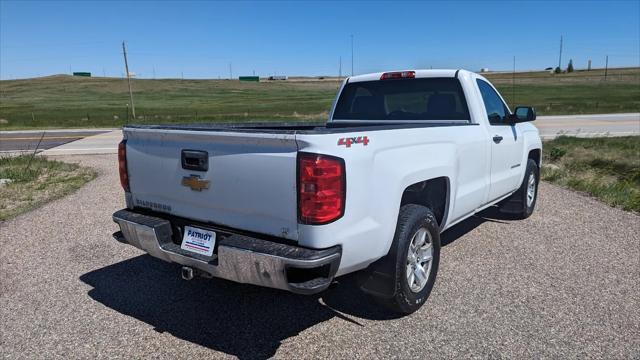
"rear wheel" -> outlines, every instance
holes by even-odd
[[[438,224],[432,211],[425,207],[412,204],[401,207],[395,236],[392,245],[395,251],[390,252],[390,255],[395,255],[395,289],[393,297],[383,300],[394,311],[405,314],[413,313],[422,306],[430,294],[435,282],[439,263],[440,251],[440,237]]]

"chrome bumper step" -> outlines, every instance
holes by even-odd
[[[124,209],[113,214],[113,219],[122,230],[113,234],[115,240],[132,245],[147,252],[152,256],[170,262],[197,269],[211,276],[238,282],[286,290],[297,293],[310,294],[320,292],[329,286],[338,269],[341,257],[341,248],[338,246],[327,249],[318,250],[299,247],[232,233],[217,240],[217,251],[210,257],[188,252],[172,241],[173,232],[170,220],[138,213]]]

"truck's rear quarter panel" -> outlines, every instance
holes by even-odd
[[[341,244],[343,251],[339,275],[360,269],[388,253],[394,234],[403,191],[409,186],[420,181],[441,177],[449,179],[449,195],[450,201],[445,219],[448,222],[475,210],[477,204],[483,201],[488,180],[487,148],[482,129],[474,124],[444,124],[439,126],[373,131],[363,127],[360,131],[330,134],[297,134],[297,140],[300,151],[326,154],[343,158],[346,166],[346,199],[344,216],[336,221],[323,226],[299,225],[299,245],[315,248],[323,248]],[[339,138],[358,137],[368,136],[369,144],[353,144],[349,147],[338,145]]]

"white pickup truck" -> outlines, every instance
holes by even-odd
[[[527,218],[535,208],[541,158],[541,141],[537,129],[530,123],[536,116],[532,107],[517,107],[512,113],[496,89],[483,76],[463,70],[418,70],[367,74],[347,78],[338,92],[326,125],[155,125],[125,126],[119,149],[120,180],[124,189],[127,208],[112,214],[121,231],[114,233],[115,240],[133,245],[158,258],[183,265],[182,276],[189,280],[196,275],[220,278],[307,294],[324,291],[337,276],[360,271],[360,287],[402,313],[412,313],[422,305],[434,286],[440,255],[440,234],[453,225],[494,204],[514,218]]]

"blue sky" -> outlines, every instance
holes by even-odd
[[[244,2],[168,1],[110,2],[14,1],[0,0],[0,79],[12,79],[88,70],[96,75],[120,76],[124,73],[120,42],[127,40],[130,69],[141,77],[164,77],[209,78],[228,77],[231,62],[234,76],[255,74],[260,75],[337,75],[341,56],[343,75],[351,74],[350,34],[354,35],[354,69],[356,74],[393,69],[418,68],[455,68],[503,70],[511,69],[514,55],[519,70],[540,69],[557,65],[560,34],[564,36],[563,67],[571,57],[576,68],[585,68],[588,59],[592,59],[594,67],[604,67],[605,55],[609,54],[609,66],[640,66],[640,1],[566,2],[462,2]]]

